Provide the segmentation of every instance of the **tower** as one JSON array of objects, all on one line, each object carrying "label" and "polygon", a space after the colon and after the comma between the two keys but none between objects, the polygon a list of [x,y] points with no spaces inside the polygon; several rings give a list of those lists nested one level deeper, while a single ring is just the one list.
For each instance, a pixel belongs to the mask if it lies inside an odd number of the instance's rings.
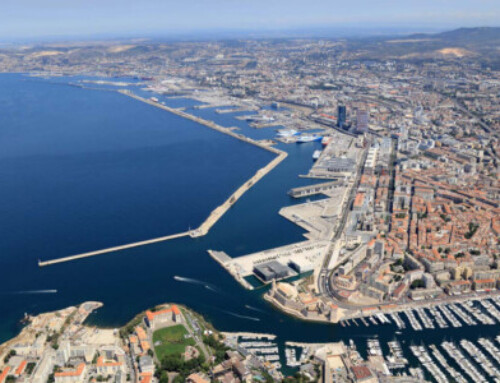
[{"label": "tower", "polygon": [[342,105],[339,105],[338,108],[338,113],[337,126],[341,128],[346,124],[346,106]]},{"label": "tower", "polygon": [[356,121],[357,123],[356,128],[358,132],[366,132],[368,129],[368,114],[367,110],[363,109],[358,109],[356,115]]}]

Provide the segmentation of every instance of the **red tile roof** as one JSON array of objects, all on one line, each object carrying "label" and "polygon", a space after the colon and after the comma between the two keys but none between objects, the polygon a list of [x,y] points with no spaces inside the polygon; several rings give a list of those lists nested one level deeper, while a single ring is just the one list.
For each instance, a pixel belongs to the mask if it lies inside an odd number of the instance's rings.
[{"label": "red tile roof", "polygon": [[146,313],[146,315],[149,321],[152,321],[155,317],[155,316],[172,312],[176,315],[180,315],[180,311],[178,307],[176,305],[172,305],[170,308],[164,309],[159,311],[153,312],[149,310]]},{"label": "red tile roof", "polygon": [[372,374],[369,368],[365,366],[353,366],[351,369],[355,376],[356,380],[360,380],[368,378],[372,376]]},{"label": "red tile roof", "polygon": [[58,372],[53,375],[56,377],[61,377],[76,376],[80,376],[83,372],[85,368],[85,364],[84,363],[80,363],[77,367],[76,370],[71,370],[62,372]]},{"label": "red tile roof", "polygon": [[27,364],[27,361],[25,360],[23,360],[16,369],[15,374],[16,375],[18,376],[22,374]]},{"label": "red tile roof", "polygon": [[0,375],[0,383],[3,383],[5,380],[10,370],[10,367],[8,366],[6,366]]}]

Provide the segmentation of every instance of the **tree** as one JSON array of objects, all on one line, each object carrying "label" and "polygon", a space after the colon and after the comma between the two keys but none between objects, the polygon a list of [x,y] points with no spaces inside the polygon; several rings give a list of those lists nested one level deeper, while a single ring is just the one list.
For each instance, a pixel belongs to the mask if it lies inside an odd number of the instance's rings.
[{"label": "tree", "polygon": [[469,239],[475,234],[479,227],[479,225],[475,223],[471,222],[469,222],[469,231],[463,235],[467,239]]},{"label": "tree", "polygon": [[14,350],[10,350],[8,354],[6,355],[4,359],[4,363],[7,364],[11,357],[16,355],[16,351]]},{"label": "tree", "polygon": [[411,287],[411,289],[421,288],[425,287],[425,284],[423,280],[422,279],[418,279],[414,281],[413,281],[410,287]]},{"label": "tree", "polygon": [[224,360],[225,354],[226,352],[229,348],[222,343],[217,340],[213,335],[209,335],[211,336],[206,336],[203,338],[203,342],[214,350],[214,354],[216,358],[216,363],[219,363]]},{"label": "tree", "polygon": [[160,376],[159,383],[169,383],[169,379],[168,375],[166,371],[162,371]]}]

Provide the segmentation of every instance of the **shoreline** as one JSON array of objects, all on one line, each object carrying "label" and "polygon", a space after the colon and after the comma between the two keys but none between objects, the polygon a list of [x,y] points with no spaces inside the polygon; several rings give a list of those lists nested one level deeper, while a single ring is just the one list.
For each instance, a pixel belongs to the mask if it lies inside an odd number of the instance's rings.
[{"label": "shoreline", "polygon": [[312,322],[337,325],[346,320],[364,318],[370,317],[377,314],[383,314],[400,313],[409,310],[434,307],[449,304],[460,303],[468,301],[479,301],[497,296],[500,296],[500,292],[494,293],[484,293],[476,295],[459,295],[447,297],[447,299],[414,301],[402,304],[398,304],[394,302],[388,302],[375,304],[367,306],[366,305],[357,307],[345,308],[337,307],[341,310],[336,314],[334,319],[330,319],[325,316],[321,317],[308,317],[303,315],[300,311],[284,305],[268,293],[263,294],[263,299],[268,302],[274,307],[282,313],[289,316],[304,322]]},{"label": "shoreline", "polygon": [[217,206],[201,224],[198,228],[191,230],[160,237],[110,247],[48,260],[38,260],[38,267],[46,267],[52,265],[119,251],[125,250],[184,237],[196,238],[206,235],[209,231],[228,210],[250,189],[284,160],[289,155],[285,151],[269,146],[245,136],[234,132],[229,128],[225,128],[211,121],[206,120],[184,112],[180,110],[166,106],[145,98],[136,95],[128,90],[120,89],[114,91],[134,99],[159,108],[207,127],[252,145],[278,155],[263,167],[257,170],[255,174],[245,182],[224,201],[221,205]]}]

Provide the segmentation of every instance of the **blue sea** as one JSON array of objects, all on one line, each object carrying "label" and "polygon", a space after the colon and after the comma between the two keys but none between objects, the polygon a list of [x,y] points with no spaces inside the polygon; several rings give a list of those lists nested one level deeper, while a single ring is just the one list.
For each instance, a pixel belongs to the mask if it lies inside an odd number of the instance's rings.
[{"label": "blue sea", "polygon": [[[279,341],[299,341],[322,342],[354,339],[363,351],[367,336],[379,336],[382,344],[396,337],[405,343],[438,342],[444,340],[498,335],[498,326],[482,326],[415,332],[409,327],[397,336],[395,326],[348,327],[302,322],[279,312],[262,299],[263,290],[246,291],[206,253],[208,249],[222,250],[235,256],[303,240],[303,230],[278,215],[279,208],[298,202],[287,196],[289,188],[312,183],[298,175],[307,173],[319,143],[292,145],[277,144],[290,155],[236,203],[211,230],[207,236],[198,239],[184,238],[43,268],[38,267],[37,260],[54,258],[179,232],[197,226],[241,184],[273,158],[273,154],[113,91],[113,87],[102,86],[100,90],[78,88],[68,84],[81,79],[39,79],[17,74],[0,74],[0,343],[20,331],[19,321],[25,312],[32,314],[58,309],[87,300],[103,301],[104,306],[89,318],[91,323],[111,327],[121,326],[143,309],[165,302],[175,302],[187,305],[202,314],[220,330],[268,332],[277,334]],[[241,113],[217,114],[214,109],[194,109],[197,101],[157,96],[168,105],[187,108],[188,112],[214,121],[223,126],[237,126],[243,134],[259,139],[275,137],[274,128],[254,129],[234,117]],[[138,87],[129,86],[138,95],[152,96]],[[175,280],[174,276],[193,279],[192,283]]]}]

